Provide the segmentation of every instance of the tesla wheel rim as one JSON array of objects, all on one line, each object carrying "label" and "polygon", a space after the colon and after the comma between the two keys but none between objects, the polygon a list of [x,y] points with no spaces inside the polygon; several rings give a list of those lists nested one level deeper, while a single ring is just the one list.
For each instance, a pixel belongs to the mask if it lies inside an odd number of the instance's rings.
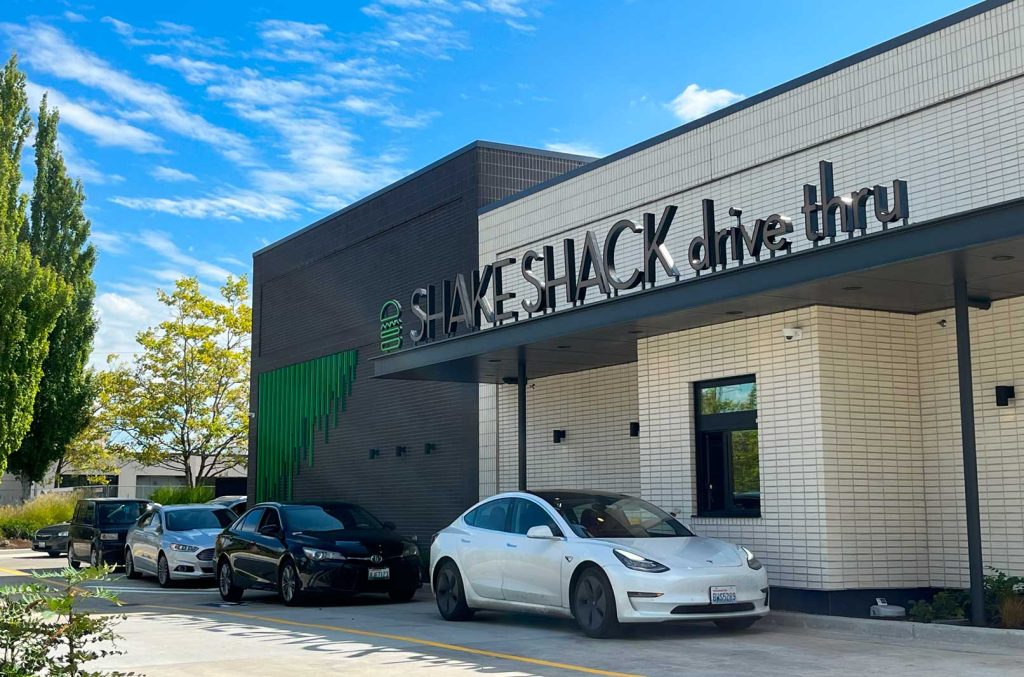
[{"label": "tesla wheel rim", "polygon": [[454,572],[450,568],[446,568],[442,574],[438,592],[438,599],[445,614],[450,614],[457,608],[459,601],[458,590]]},{"label": "tesla wheel rim", "polygon": [[577,607],[576,612],[578,617],[584,626],[592,629],[600,626],[603,622],[607,612],[607,599],[603,585],[593,577],[586,577],[581,581],[577,595]]},{"label": "tesla wheel rim", "polygon": [[294,572],[291,566],[286,566],[282,573],[282,593],[285,599],[289,601],[294,598],[295,590],[295,579]]},{"label": "tesla wheel rim", "polygon": [[225,564],[220,567],[219,584],[221,593],[227,596],[230,592],[231,586],[231,574],[228,565]]}]

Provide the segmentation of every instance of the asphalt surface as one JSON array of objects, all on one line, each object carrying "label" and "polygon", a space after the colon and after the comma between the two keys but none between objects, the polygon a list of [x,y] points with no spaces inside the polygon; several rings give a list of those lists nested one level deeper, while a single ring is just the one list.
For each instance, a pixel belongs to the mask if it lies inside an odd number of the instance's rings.
[{"label": "asphalt surface", "polygon": [[[804,630],[762,623],[743,633],[727,634],[707,623],[631,627],[620,640],[592,640],[581,635],[571,621],[514,614],[480,613],[469,623],[446,623],[440,619],[428,590],[421,590],[415,601],[399,605],[374,597],[295,608],[284,607],[272,594],[247,592],[241,604],[224,604],[212,585],[187,584],[164,591],[150,577],[130,582],[119,572],[102,586],[119,594],[123,605],[93,604],[95,611],[125,615],[118,627],[124,654],[107,658],[88,667],[130,671],[147,675],[308,675],[341,672],[347,675],[463,675],[473,673],[500,675],[722,675],[753,674],[791,677],[795,675],[1024,675],[1024,652],[957,645],[931,645],[832,632]],[[0,551],[0,584],[25,583],[33,570],[53,570],[64,562],[28,551]]]}]

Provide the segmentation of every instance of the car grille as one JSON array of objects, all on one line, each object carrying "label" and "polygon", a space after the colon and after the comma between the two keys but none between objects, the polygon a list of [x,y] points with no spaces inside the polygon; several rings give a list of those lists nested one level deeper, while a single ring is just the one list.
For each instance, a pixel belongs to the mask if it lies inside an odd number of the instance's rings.
[{"label": "car grille", "polygon": [[720,604],[706,604],[680,605],[674,608],[671,613],[676,615],[693,614],[702,614],[725,613],[751,611],[755,609],[755,605],[750,602],[741,602],[743,603]]},{"label": "car grille", "polygon": [[197,552],[196,559],[200,561],[212,561],[214,554],[214,549],[208,548]]},{"label": "car grille", "polygon": [[38,540],[45,540],[50,539],[52,535],[51,534],[37,533],[35,537],[37,541]]}]

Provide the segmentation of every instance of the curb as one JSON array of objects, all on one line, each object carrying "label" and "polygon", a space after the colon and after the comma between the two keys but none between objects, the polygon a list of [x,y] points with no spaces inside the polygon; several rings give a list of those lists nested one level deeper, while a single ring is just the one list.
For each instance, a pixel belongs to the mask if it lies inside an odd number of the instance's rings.
[{"label": "curb", "polygon": [[998,648],[1024,651],[1024,631],[998,628],[983,628],[902,621],[890,621],[773,611],[764,620],[768,623],[781,627],[821,631],[840,632],[861,637],[881,639],[892,641],[915,642],[938,644],[955,644],[965,648],[967,644],[973,649]]}]

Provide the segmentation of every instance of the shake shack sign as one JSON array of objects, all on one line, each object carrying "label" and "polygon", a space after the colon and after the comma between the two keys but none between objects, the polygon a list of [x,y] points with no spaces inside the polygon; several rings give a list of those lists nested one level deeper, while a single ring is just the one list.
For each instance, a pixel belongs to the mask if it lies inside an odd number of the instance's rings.
[{"label": "shake shack sign", "polygon": [[[736,223],[720,228],[713,200],[703,199],[701,208],[702,232],[690,241],[685,252],[670,252],[665,243],[670,230],[679,217],[677,205],[666,206],[660,214],[644,213],[640,223],[627,219],[617,220],[603,236],[588,230],[582,242],[565,238],[559,248],[551,245],[525,251],[520,258],[502,258],[468,275],[460,273],[440,286],[430,285],[412,291],[410,337],[416,344],[456,333],[461,325],[470,330],[520,319],[524,313],[531,314],[555,311],[562,302],[571,307],[585,303],[591,291],[604,297],[641,286],[654,286],[661,275],[677,282],[681,277],[678,255],[696,272],[712,272],[767,256],[788,253],[799,229],[804,237],[812,242],[831,241],[838,235],[865,231],[872,220],[885,225],[906,222],[909,216],[906,181],[892,180],[891,189],[878,184],[838,195],[834,190],[832,164],[820,161],[818,184],[803,185],[802,230],[789,217],[777,212],[744,224],[741,210],[729,207],[728,214]],[[641,238],[643,254],[640,261],[623,262],[616,252],[624,238]],[[532,289],[522,297],[506,289],[511,275],[521,275]],[[561,260],[561,274],[555,273],[557,260]]]}]

